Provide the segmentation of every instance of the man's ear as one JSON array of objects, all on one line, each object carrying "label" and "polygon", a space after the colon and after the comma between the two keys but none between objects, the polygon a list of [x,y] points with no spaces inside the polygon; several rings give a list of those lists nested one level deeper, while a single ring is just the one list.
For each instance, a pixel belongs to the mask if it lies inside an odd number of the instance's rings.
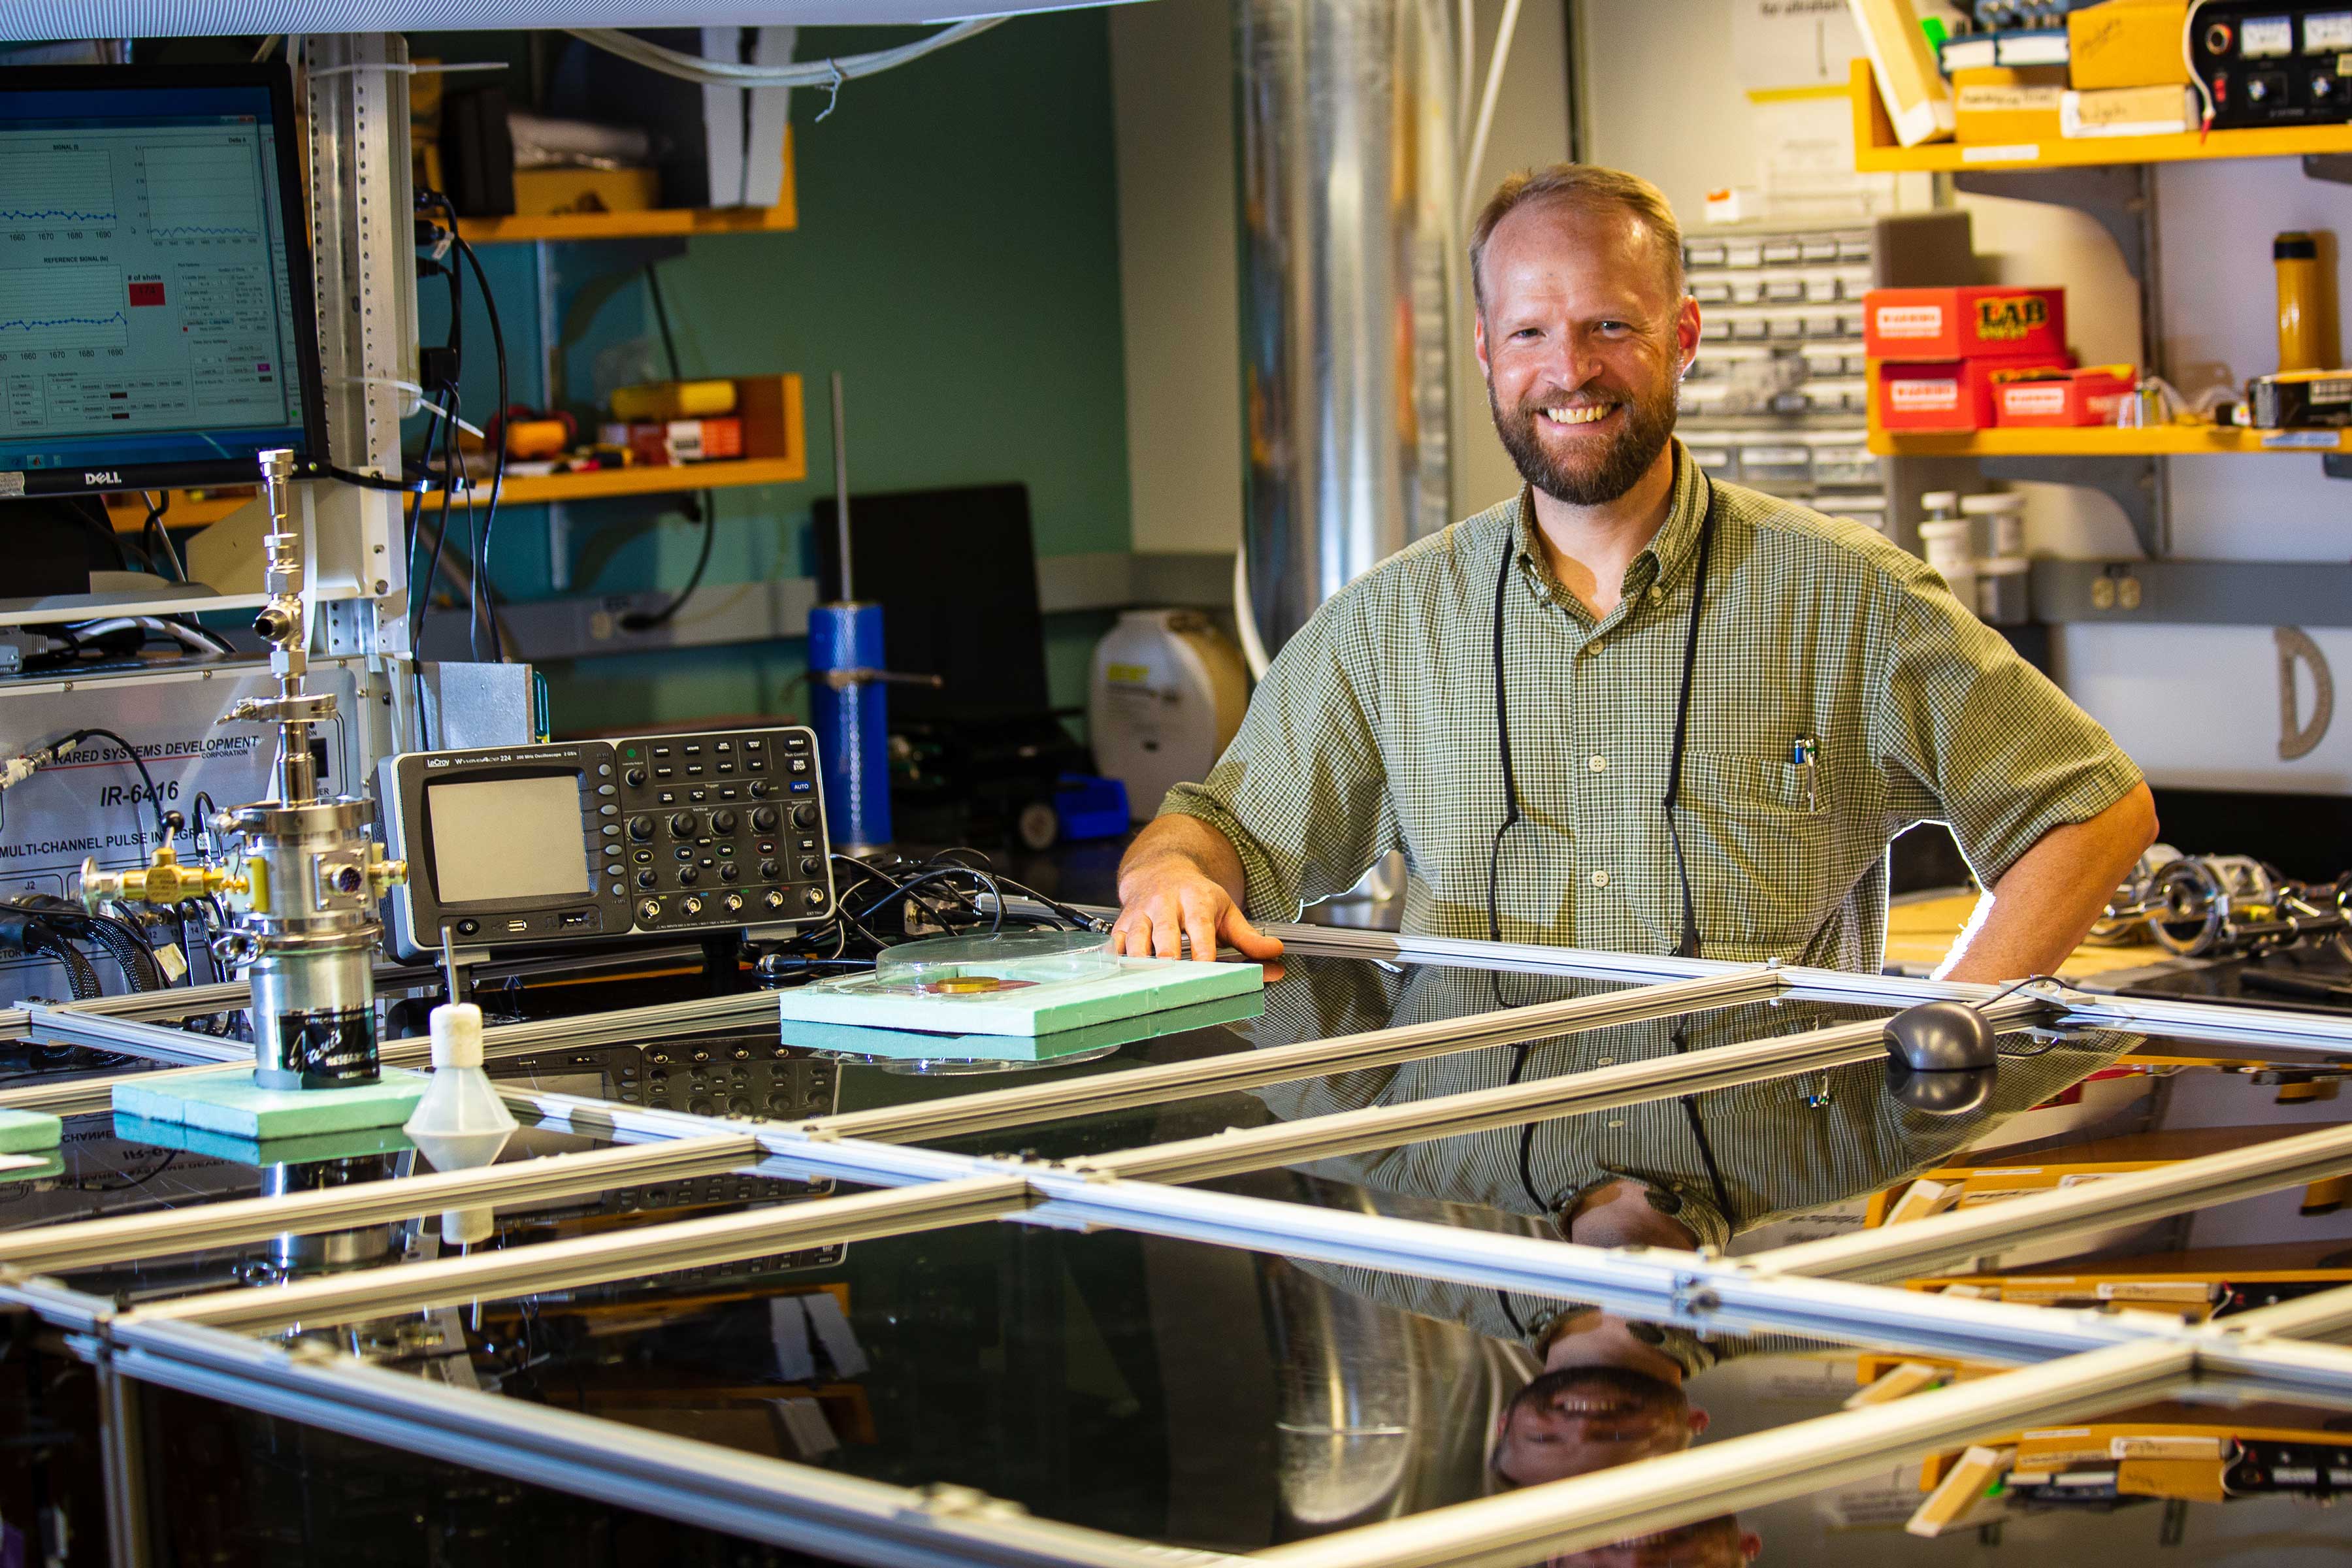
[{"label": "man's ear", "polygon": [[1676,321],[1677,353],[1681,368],[1677,377],[1687,375],[1699,352],[1702,327],[1700,308],[1697,300],[1686,294],[1682,300]]},{"label": "man's ear", "polygon": [[1705,1434],[1712,1419],[1707,1412],[1702,1407],[1694,1405],[1688,1409],[1687,1424],[1695,1438]]},{"label": "man's ear", "polygon": [[1483,311],[1474,309],[1474,356],[1484,376],[1491,379],[1491,367],[1488,355]]},{"label": "man's ear", "polygon": [[1761,1553],[1763,1543],[1759,1534],[1753,1531],[1742,1531],[1739,1538],[1739,1546],[1743,1560],[1750,1562],[1756,1560]]}]

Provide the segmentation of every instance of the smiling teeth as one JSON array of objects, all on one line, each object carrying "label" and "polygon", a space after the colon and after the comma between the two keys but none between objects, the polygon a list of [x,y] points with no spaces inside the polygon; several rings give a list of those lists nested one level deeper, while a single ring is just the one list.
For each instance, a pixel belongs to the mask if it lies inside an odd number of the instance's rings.
[{"label": "smiling teeth", "polygon": [[1614,410],[1614,405],[1602,405],[1549,408],[1544,409],[1545,416],[1557,423],[1573,425],[1588,424],[1597,421]]}]

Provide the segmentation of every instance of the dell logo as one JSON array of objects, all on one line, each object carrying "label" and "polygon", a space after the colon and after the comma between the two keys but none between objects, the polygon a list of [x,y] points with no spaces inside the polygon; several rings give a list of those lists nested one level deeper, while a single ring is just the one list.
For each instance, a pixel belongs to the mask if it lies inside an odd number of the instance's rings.
[{"label": "dell logo", "polygon": [[94,486],[107,484],[121,486],[122,481],[119,471],[110,470],[85,471],[83,484]]}]

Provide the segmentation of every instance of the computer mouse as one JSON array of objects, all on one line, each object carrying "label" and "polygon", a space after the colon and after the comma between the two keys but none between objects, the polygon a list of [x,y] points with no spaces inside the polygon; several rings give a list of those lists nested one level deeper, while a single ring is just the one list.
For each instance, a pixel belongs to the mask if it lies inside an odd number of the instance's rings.
[{"label": "computer mouse", "polygon": [[1937,1072],[1981,1069],[1994,1067],[1998,1061],[1995,1031],[1979,1011],[1956,1001],[1937,1001],[1918,1005],[1894,1015],[1885,1026],[1885,1042],[1890,1056],[1913,1072]]},{"label": "computer mouse", "polygon": [[1972,1113],[1987,1101],[1997,1079],[1998,1056],[1995,1031],[1978,1011],[1958,1002],[1939,1001],[1916,1005],[1889,1018],[1883,1035],[1888,1058],[1885,1071],[1888,1092],[1907,1107],[1927,1115],[1952,1116]]}]

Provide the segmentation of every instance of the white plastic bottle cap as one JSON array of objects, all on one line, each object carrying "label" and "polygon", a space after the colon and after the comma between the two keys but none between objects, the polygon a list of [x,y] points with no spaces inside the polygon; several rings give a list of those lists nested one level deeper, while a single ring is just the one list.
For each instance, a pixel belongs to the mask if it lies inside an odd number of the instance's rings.
[{"label": "white plastic bottle cap", "polygon": [[1923,493],[1920,498],[1920,505],[1931,510],[1952,510],[1958,503],[1958,497],[1956,491],[1945,490]]},{"label": "white plastic bottle cap", "polygon": [[1970,516],[1996,515],[2021,510],[2025,498],[2021,492],[2000,492],[1969,496],[1961,500],[1958,505],[1963,514]]},{"label": "white plastic bottle cap", "polygon": [[429,1021],[432,1065],[436,1068],[479,1068],[483,1061],[483,1015],[478,1006],[469,1003],[443,1004],[432,1010]]}]

